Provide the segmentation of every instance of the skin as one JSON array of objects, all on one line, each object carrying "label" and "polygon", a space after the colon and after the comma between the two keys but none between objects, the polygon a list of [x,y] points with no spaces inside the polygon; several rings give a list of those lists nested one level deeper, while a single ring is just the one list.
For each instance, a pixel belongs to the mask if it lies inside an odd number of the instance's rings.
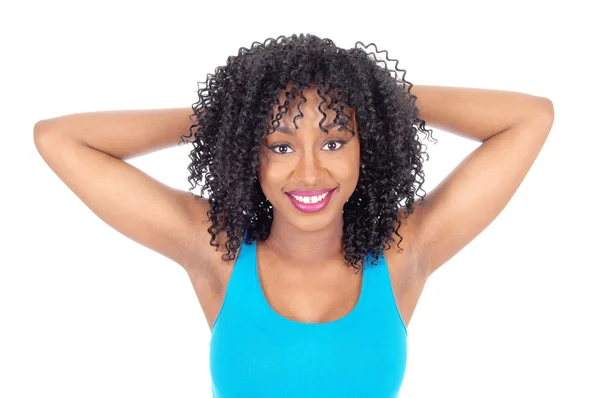
[{"label": "skin", "polygon": [[[320,130],[319,123],[324,116],[317,107],[321,101],[315,85],[303,92],[307,102],[301,104],[302,116],[296,119],[297,129],[293,121],[294,116],[298,115],[297,104],[300,99],[299,92],[280,122],[280,126],[285,126],[296,135],[290,135],[277,131],[267,136],[259,153],[258,181],[273,208],[273,220],[270,235],[265,241],[257,243],[267,248],[274,261],[286,267],[300,268],[304,270],[320,270],[329,265],[339,268],[345,261],[342,242],[343,230],[343,207],[354,191],[358,183],[360,162],[360,149],[354,109],[344,108],[345,113],[351,116],[349,127],[356,132],[354,136],[346,129],[339,131],[337,126],[329,128],[329,134]],[[296,208],[285,193],[297,190],[315,190],[336,188],[324,210],[314,213],[304,213]],[[327,115],[323,127],[333,122],[336,115],[334,109],[328,110],[325,103],[320,107]],[[281,104],[285,102],[285,91],[278,97]],[[335,139],[342,139],[346,144],[334,143]],[[273,115],[278,114],[275,106]]]}]

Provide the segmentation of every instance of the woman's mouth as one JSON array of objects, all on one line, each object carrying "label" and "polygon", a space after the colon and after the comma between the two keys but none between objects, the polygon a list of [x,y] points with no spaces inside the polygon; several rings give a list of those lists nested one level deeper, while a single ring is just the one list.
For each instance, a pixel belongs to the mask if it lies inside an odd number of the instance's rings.
[{"label": "woman's mouth", "polygon": [[297,196],[286,192],[286,194],[289,198],[293,205],[299,210],[306,213],[312,213],[317,212],[322,210],[326,207],[330,200],[336,188],[332,190],[327,192],[320,195],[310,196]]}]

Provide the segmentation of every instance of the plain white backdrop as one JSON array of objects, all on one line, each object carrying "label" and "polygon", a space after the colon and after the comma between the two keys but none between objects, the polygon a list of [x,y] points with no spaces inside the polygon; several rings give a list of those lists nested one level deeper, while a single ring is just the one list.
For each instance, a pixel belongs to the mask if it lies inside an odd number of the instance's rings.
[{"label": "plain white backdrop", "polygon": [[[88,111],[187,107],[197,100],[197,84],[241,47],[281,35],[312,33],[349,49],[357,42],[375,43],[408,72],[405,78],[413,84],[473,87],[517,91],[550,98],[555,106],[555,121],[550,136],[529,173],[507,207],[487,229],[430,277],[408,328],[408,360],[401,398],[449,396],[472,397],[599,397],[600,351],[599,336],[598,186],[600,133],[595,119],[599,109],[596,52],[599,33],[592,11],[577,0],[555,6],[541,1],[463,2],[370,2],[362,4],[315,2],[259,2],[239,3],[175,1],[159,3],[123,0],[95,2],[15,2],[1,6],[2,60],[2,142],[0,154],[2,184],[0,274],[0,397],[210,397],[209,346],[210,332],[185,271],[179,265],[121,235],[95,216],[46,165],[33,144],[33,126],[38,120]],[[425,165],[425,192],[429,192],[478,144],[434,128],[438,144],[426,142],[430,159]],[[172,187],[188,189],[189,144],[129,160],[131,164]],[[350,372],[367,365],[348,364]]]}]

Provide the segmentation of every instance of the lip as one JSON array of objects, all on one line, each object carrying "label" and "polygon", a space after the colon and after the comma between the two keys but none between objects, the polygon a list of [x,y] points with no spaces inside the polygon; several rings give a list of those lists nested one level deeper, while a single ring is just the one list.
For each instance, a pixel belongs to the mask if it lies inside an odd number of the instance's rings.
[{"label": "lip", "polygon": [[[323,193],[330,192],[323,200],[314,204],[310,203],[309,204],[301,202],[295,199],[291,194],[286,192],[286,194],[294,206],[299,210],[306,213],[314,213],[323,210],[327,205],[331,199],[333,195],[336,188],[330,190],[308,191],[294,191],[295,193],[298,192],[312,192],[315,196],[314,192],[319,192]],[[313,196],[311,195],[296,195],[299,196]]]},{"label": "lip", "polygon": [[317,196],[322,194],[325,193],[333,191],[335,188],[331,189],[325,189],[319,190],[307,191],[303,190],[286,192],[286,193],[293,194],[297,196]]}]

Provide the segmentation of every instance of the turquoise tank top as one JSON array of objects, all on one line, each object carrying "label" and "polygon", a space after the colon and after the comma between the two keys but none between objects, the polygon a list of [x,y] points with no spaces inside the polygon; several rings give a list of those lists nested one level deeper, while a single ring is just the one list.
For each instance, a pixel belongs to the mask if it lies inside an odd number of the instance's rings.
[{"label": "turquoise tank top", "polygon": [[302,323],[281,316],[270,307],[261,287],[256,264],[256,241],[251,244],[242,243],[230,277],[222,306],[213,326],[210,342],[210,371],[213,398],[254,397],[266,398],[371,397],[397,397],[405,374],[407,353],[407,331],[396,305],[385,258],[382,252],[375,266],[371,265],[372,257],[370,252],[366,257],[360,297],[353,310],[341,319],[323,323]]}]

